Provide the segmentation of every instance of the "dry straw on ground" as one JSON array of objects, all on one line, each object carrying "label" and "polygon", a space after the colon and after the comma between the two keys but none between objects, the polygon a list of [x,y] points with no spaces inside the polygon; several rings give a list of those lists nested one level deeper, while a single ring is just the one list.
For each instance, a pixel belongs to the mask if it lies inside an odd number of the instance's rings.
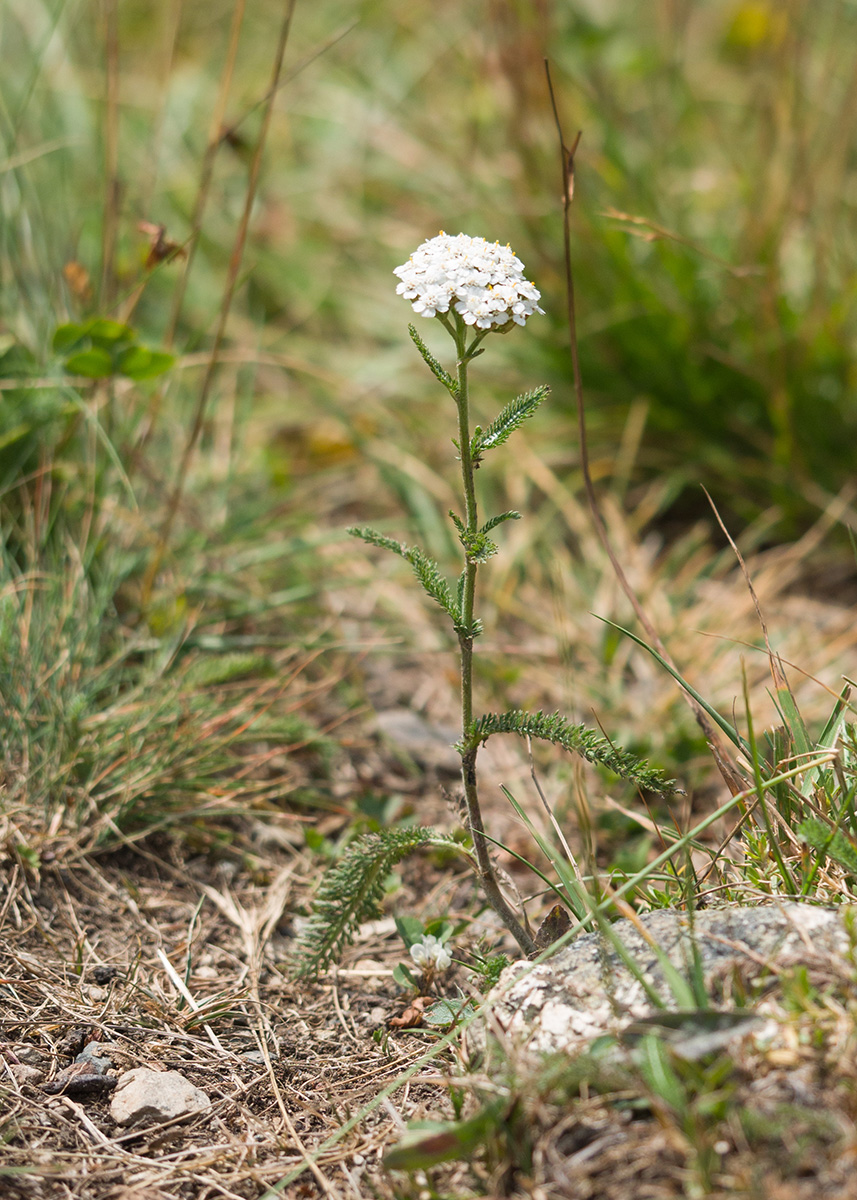
[{"label": "dry straw on ground", "polygon": [[[19,850],[31,842],[37,816],[18,807],[2,829],[6,874],[0,898],[3,1071],[3,1185],[8,1195],[28,1198],[179,1200],[227,1196],[255,1200],[295,1168],[433,1045],[430,1032],[390,1027],[407,1005],[391,980],[403,950],[389,923],[367,929],[338,971],[317,985],[296,988],[283,970],[296,908],[305,905],[320,865],[305,852],[297,819],[263,812],[237,826],[233,851],[201,857],[163,836],[109,854],[80,857],[68,837],[41,843],[43,866],[35,872]],[[699,1141],[667,1110],[632,1114],[618,1094],[564,1099],[526,1075],[510,1083],[465,1074],[460,1056],[446,1053],[395,1090],[386,1102],[324,1153],[286,1191],[295,1197],[416,1196],[421,1184],[384,1173],[379,1158],[414,1117],[451,1118],[447,1073],[458,1076],[468,1112],[484,1095],[509,1087],[509,1111],[526,1113],[530,1154],[528,1171],[511,1171],[501,1132],[484,1160],[438,1168],[435,1183],[448,1195],[576,1196],[615,1200],[678,1196],[698,1173]],[[784,1057],[741,1062],[732,1110],[758,1113],[749,1135],[735,1115],[704,1128],[703,1146],[730,1144],[711,1169],[711,1196],[846,1197],[854,1151],[853,999],[821,965],[810,974],[801,1003],[783,1002],[778,1010],[791,1050]],[[486,640],[488,661],[516,654],[524,669],[509,686],[546,707],[561,707],[574,682],[587,678],[590,691],[576,702],[653,736],[681,713],[673,684],[638,652],[622,647],[606,664],[593,647],[589,609],[622,618],[608,571],[600,572],[594,603],[577,603],[585,583],[571,554],[556,554],[550,605],[533,578],[514,584],[514,547],[505,576],[494,574],[492,597],[502,631]],[[735,641],[759,642],[754,615],[739,574],[701,540],[669,555],[652,541],[634,549],[632,532],[613,512],[610,526],[672,653],[725,711],[741,684]],[[437,667],[445,654],[431,619],[389,567],[368,569],[358,556],[331,601],[349,642],[358,641],[384,611],[390,636],[363,643],[352,663],[376,707],[416,707],[431,725],[446,724],[454,707],[454,680]],[[213,1099],[210,1112],[173,1128],[124,1132],[110,1122],[107,1098],[50,1096],[12,1071],[21,1050],[51,1077],[70,1062],[68,1037],[76,1030],[107,1044],[116,1071],[140,1065],[181,1071]],[[834,688],[857,657],[857,638],[847,605],[807,596],[803,584],[812,538],[797,546],[748,557],[774,638],[781,629],[783,652]],[[414,770],[374,735],[369,717],[359,714],[342,729],[343,742],[332,787],[338,801],[320,822],[331,836],[348,822],[353,797],[367,788],[397,795],[425,821],[449,821],[438,772]],[[406,866],[394,906],[401,912],[466,918],[474,903],[470,879],[419,859]],[[513,781],[520,797],[531,789],[527,756],[511,743],[484,763],[495,783]],[[819,720],[831,701],[823,689],[794,677],[808,719]],[[502,836],[519,837],[495,788],[487,788],[488,816]],[[555,491],[554,501],[582,539],[584,520],[566,492]],[[539,767],[553,800],[568,783],[558,766]],[[460,942],[464,954],[480,933],[501,933],[478,923]],[[760,655],[755,697],[764,705],[765,663]],[[95,968],[117,968],[111,983],[95,983]],[[603,803],[598,784],[586,782],[593,806]],[[342,719],[331,688],[330,721]],[[589,577],[600,560],[586,548]]]}]

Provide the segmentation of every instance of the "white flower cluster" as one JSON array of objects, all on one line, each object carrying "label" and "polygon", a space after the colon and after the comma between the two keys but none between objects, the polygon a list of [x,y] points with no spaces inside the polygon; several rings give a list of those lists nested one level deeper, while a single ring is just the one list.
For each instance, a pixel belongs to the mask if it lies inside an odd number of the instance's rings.
[{"label": "white flower cluster", "polygon": [[448,312],[451,306],[467,324],[484,330],[505,324],[510,320],[522,326],[533,312],[544,313],[538,305],[540,291],[523,277],[524,266],[509,247],[463,234],[452,236],[442,233],[438,236],[423,243],[406,263],[393,270],[400,280],[396,293],[411,301],[415,313],[428,317]]},{"label": "white flower cluster", "polygon": [[421,941],[414,943],[410,949],[411,958],[423,969],[427,968],[444,971],[451,965],[452,959],[451,955],[444,945],[433,935],[424,935]]}]

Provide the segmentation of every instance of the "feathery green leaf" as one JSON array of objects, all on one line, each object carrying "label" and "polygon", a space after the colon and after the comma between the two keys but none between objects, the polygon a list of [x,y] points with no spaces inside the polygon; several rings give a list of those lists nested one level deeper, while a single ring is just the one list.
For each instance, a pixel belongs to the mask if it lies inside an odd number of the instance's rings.
[{"label": "feathery green leaf", "polygon": [[460,614],[446,579],[441,574],[438,564],[417,547],[412,547],[405,556],[411,564],[417,578],[428,595],[437,602],[452,619],[457,629],[461,619]]},{"label": "feathery green leaf", "polygon": [[484,563],[498,552],[498,546],[482,530],[466,539],[463,543],[467,559],[472,562]]},{"label": "feathery green leaf", "polygon": [[487,536],[488,532],[507,520],[520,519],[520,513],[509,511],[489,520],[476,533],[469,533],[461,519],[450,509],[449,514],[455,525],[459,536],[459,540],[465,552],[467,559],[472,562],[483,563],[498,552],[498,546]]},{"label": "feathery green leaf", "polygon": [[481,533],[487,533],[506,521],[513,520],[521,520],[521,514],[515,510],[508,510],[488,520],[481,528]]},{"label": "feathery green leaf", "polygon": [[346,531],[351,535],[360,538],[370,544],[392,551],[410,563],[417,578],[426,592],[451,618],[457,631],[461,623],[460,609],[452,595],[448,582],[444,578],[437,563],[417,547],[411,547],[368,527],[351,527]]},{"label": "feathery green leaf", "polygon": [[456,595],[456,601],[459,613],[463,611],[466,582],[466,571],[462,571],[457,582]]},{"label": "feathery green leaf", "polygon": [[520,395],[503,409],[499,415],[487,428],[472,437],[470,446],[471,456],[476,462],[488,450],[504,443],[517,428],[534,415],[541,403],[549,393],[550,389],[547,385],[542,385],[529,392]]},{"label": "feathery green leaf", "polygon": [[298,978],[321,974],[352,942],[361,923],[378,916],[385,880],[391,869],[410,853],[423,846],[443,845],[467,852],[459,840],[426,827],[383,830],[361,836],[348,847],[341,859],[328,869],[322,879],[313,903],[313,913],[301,934],[291,958],[291,970]]},{"label": "feathery green leaf", "polygon": [[458,744],[457,749],[464,752],[496,733],[515,733],[521,736],[545,740],[579,754],[590,762],[603,765],[619,776],[629,780],[645,790],[666,794],[678,791],[675,781],[666,780],[661,773],[636,756],[613,746],[606,738],[582,725],[573,725],[559,713],[545,714],[541,711],[533,713],[521,710],[513,710],[505,713],[486,714],[472,723],[463,742]]},{"label": "feathery green leaf", "polygon": [[409,324],[408,329],[410,337],[418,349],[422,357],[432,372],[455,399],[459,396],[459,386],[457,382],[441,365],[434,357],[425,344],[414,326]]},{"label": "feathery green leaf", "polygon": [[372,545],[389,550],[406,559],[408,555],[408,546],[369,527],[362,527],[354,526],[347,529],[349,535],[359,538]]}]

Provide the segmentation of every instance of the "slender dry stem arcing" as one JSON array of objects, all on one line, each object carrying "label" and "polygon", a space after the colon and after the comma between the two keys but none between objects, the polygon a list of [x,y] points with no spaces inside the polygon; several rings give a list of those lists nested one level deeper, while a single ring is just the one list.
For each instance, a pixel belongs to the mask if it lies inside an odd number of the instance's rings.
[{"label": "slender dry stem arcing", "polygon": [[[565,141],[552,84],[549,65],[546,59],[545,67],[560,148],[563,188],[564,267],[567,298],[567,311],[570,353],[572,362],[582,470],[585,489],[594,525],[600,541],[623,590],[648,637],[664,659],[674,667],[671,657],[633,588],[612,546],[594,487],[590,468],[582,378],[579,359],[570,237],[570,209],[574,194],[575,156],[582,134],[578,131],[570,150]],[[705,712],[693,698],[682,691],[705,738],[717,766],[732,796],[746,787],[746,781],[724,747]]]},{"label": "slender dry stem arcing", "polygon": [[287,46],[296,0],[289,0],[281,27],[273,64],[272,79],[268,92],[268,100],[264,108],[261,128],[252,157],[244,206],[233,246],[213,344],[198,395],[191,426],[179,466],[175,484],[168,501],[165,518],[143,582],[141,602],[143,607],[147,606],[153,585],[163,560],[184,490],[189,466],[201,432],[225,334],[244,253],[251,215],[257,192],[262,160],[273,113],[273,107]]}]

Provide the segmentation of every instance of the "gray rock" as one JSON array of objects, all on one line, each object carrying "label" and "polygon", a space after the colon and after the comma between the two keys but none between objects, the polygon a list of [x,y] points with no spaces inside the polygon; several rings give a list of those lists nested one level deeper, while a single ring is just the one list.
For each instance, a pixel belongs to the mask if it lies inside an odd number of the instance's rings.
[{"label": "gray rock", "polygon": [[145,1068],[135,1068],[121,1075],[110,1106],[111,1115],[120,1126],[151,1125],[191,1116],[209,1107],[211,1102],[207,1094],[193,1085],[178,1071],[161,1072]]},{"label": "gray rock", "polygon": [[87,1063],[93,1074],[104,1075],[113,1065],[112,1060],[106,1055],[102,1053],[103,1047],[100,1042],[94,1041],[87,1044],[81,1052],[75,1059],[75,1063]]},{"label": "gray rock", "polygon": [[[786,902],[756,906],[707,909],[694,914],[660,909],[637,918],[646,936],[628,919],[611,924],[609,937],[599,931],[580,936],[539,966],[520,961],[507,967],[491,995],[497,997],[486,1023],[474,1023],[469,1041],[472,1049],[485,1049],[487,1027],[493,1029],[505,1051],[534,1057],[557,1052],[579,1052],[600,1035],[621,1033],[630,1023],[648,1018],[658,1011],[637,974],[671,1011],[679,1007],[652,941],[686,980],[691,978],[695,955],[702,969],[707,998],[714,1007],[735,1008],[731,986],[737,973],[750,989],[777,970],[820,962],[839,964],[847,977],[852,977],[851,943],[843,920],[848,909],[828,909]],[[635,965],[634,972],[625,964],[629,958]],[[620,942],[624,952],[617,951],[614,938]]]},{"label": "gray rock", "polygon": [[377,712],[376,717],[378,727],[386,739],[396,748],[403,751],[421,765],[447,774],[458,775],[462,761],[452,745],[460,735],[460,731],[453,727],[436,726],[414,711],[406,708],[397,708]]},{"label": "gray rock", "polygon": [[45,1072],[43,1069],[21,1062],[8,1065],[8,1069],[13,1077],[19,1085],[36,1085],[41,1083],[45,1077]]},{"label": "gray rock", "polygon": [[31,1044],[26,1044],[21,1046],[16,1046],[14,1050],[15,1055],[19,1063],[25,1064],[33,1067],[44,1068],[46,1061],[45,1056],[40,1052],[38,1048]]}]

